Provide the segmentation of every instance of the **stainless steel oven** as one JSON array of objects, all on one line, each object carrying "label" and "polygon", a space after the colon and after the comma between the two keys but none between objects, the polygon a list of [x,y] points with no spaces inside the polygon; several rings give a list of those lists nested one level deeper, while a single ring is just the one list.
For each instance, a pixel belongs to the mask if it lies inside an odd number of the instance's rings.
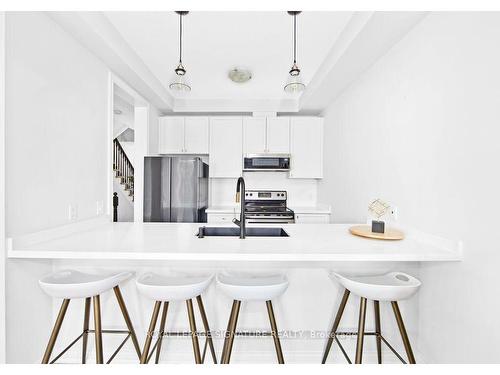
[{"label": "stainless steel oven", "polygon": [[290,155],[286,154],[246,154],[243,159],[243,170],[248,172],[249,171],[290,171]]},{"label": "stainless steel oven", "polygon": [[287,207],[287,191],[267,191],[245,190],[245,215],[248,223],[282,224],[287,224],[294,223],[294,212]]}]

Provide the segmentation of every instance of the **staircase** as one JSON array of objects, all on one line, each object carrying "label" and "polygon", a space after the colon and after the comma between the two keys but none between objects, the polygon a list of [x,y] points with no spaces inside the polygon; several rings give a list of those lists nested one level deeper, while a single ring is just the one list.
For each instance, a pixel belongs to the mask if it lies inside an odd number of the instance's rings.
[{"label": "staircase", "polygon": [[124,190],[133,202],[134,198],[134,169],[131,163],[123,149],[119,141],[115,138],[113,141],[113,169],[115,177],[119,179],[120,183]]}]

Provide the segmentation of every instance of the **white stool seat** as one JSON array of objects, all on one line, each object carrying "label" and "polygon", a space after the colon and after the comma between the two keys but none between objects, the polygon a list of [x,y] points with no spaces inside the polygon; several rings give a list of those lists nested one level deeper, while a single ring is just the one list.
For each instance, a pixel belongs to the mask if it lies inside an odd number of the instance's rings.
[{"label": "white stool seat", "polygon": [[122,272],[110,274],[90,274],[72,270],[62,270],[46,276],[39,280],[40,287],[49,295],[53,297],[67,299],[92,297],[111,289],[133,276],[133,272]]},{"label": "white stool seat", "polygon": [[210,284],[213,277],[213,275],[196,276],[184,275],[180,276],[160,275],[153,273],[147,273],[140,276],[136,281],[137,288],[141,294],[155,301],[172,301],[189,300],[202,294]]},{"label": "white stool seat", "polygon": [[240,301],[253,300],[269,301],[284,293],[288,286],[288,281],[285,275],[278,274],[274,275],[259,276],[255,275],[237,275],[222,273],[217,275],[217,284],[220,289],[234,300]]},{"label": "white stool seat", "polygon": [[382,275],[368,276],[348,277],[332,272],[332,276],[338,280],[341,285],[354,294],[371,300],[384,301],[397,301],[409,298],[417,292],[421,284],[420,281],[412,276],[402,272],[392,272]]}]

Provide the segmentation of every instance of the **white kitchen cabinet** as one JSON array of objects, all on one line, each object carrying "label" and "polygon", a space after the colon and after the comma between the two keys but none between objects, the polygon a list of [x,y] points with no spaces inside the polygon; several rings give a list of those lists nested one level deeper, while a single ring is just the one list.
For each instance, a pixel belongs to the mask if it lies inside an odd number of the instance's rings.
[{"label": "white kitchen cabinet", "polygon": [[232,221],[237,215],[233,213],[234,214],[224,213],[209,213],[211,214],[207,214],[207,221],[208,223],[221,224],[229,224],[233,225]]},{"label": "white kitchen cabinet", "polygon": [[159,117],[159,154],[184,153],[184,117]]},{"label": "white kitchen cabinet", "polygon": [[289,175],[290,178],[323,178],[323,119],[318,117],[290,117],[290,139],[291,169]]},{"label": "white kitchen cabinet", "polygon": [[242,175],[243,128],[242,123],[242,118],[230,117],[222,117],[220,118],[210,118],[210,131],[209,154],[210,164],[209,173],[211,178],[236,178]]},{"label": "white kitchen cabinet", "polygon": [[245,154],[263,154],[267,153],[276,154],[288,154],[290,151],[290,141],[289,118],[285,117],[247,117],[243,119],[243,127],[244,131],[243,138],[243,149]]},{"label": "white kitchen cabinet", "polygon": [[295,217],[295,223],[298,224],[325,224],[330,223],[330,214],[320,214],[302,213],[300,214],[296,214]]},{"label": "white kitchen cabinet", "polygon": [[159,118],[159,154],[207,154],[209,146],[209,126],[207,117],[185,117],[169,116]]},{"label": "white kitchen cabinet", "polygon": [[186,153],[195,154],[208,154],[209,150],[209,122],[207,117],[185,117],[184,130],[185,128],[185,146],[184,148]]},{"label": "white kitchen cabinet", "polygon": [[267,117],[267,152],[271,153],[282,154],[290,154],[290,119],[287,117]]},{"label": "white kitchen cabinet", "polygon": [[264,154],[267,150],[266,140],[267,132],[266,117],[244,117],[243,120],[243,150],[245,154]]}]

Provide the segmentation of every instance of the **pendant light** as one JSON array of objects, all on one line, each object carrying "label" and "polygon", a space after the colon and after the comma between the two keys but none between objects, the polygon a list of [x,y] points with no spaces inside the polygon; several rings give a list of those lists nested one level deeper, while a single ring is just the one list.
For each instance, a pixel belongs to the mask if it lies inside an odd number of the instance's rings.
[{"label": "pendant light", "polygon": [[284,87],[284,91],[288,93],[297,93],[301,92],[305,89],[305,85],[302,81],[300,75],[300,70],[297,64],[296,57],[296,36],[297,32],[296,21],[297,15],[301,13],[300,11],[288,11],[287,13],[293,17],[293,63],[291,68],[289,72],[289,76],[286,84]]},{"label": "pendant light", "polygon": [[191,91],[191,88],[187,82],[185,77],[186,73],[186,69],[184,67],[182,63],[182,33],[183,29],[182,25],[183,17],[189,13],[188,11],[175,11],[179,16],[179,62],[177,66],[174,70],[176,74],[175,80],[169,86],[170,89],[177,92],[187,92]]}]

